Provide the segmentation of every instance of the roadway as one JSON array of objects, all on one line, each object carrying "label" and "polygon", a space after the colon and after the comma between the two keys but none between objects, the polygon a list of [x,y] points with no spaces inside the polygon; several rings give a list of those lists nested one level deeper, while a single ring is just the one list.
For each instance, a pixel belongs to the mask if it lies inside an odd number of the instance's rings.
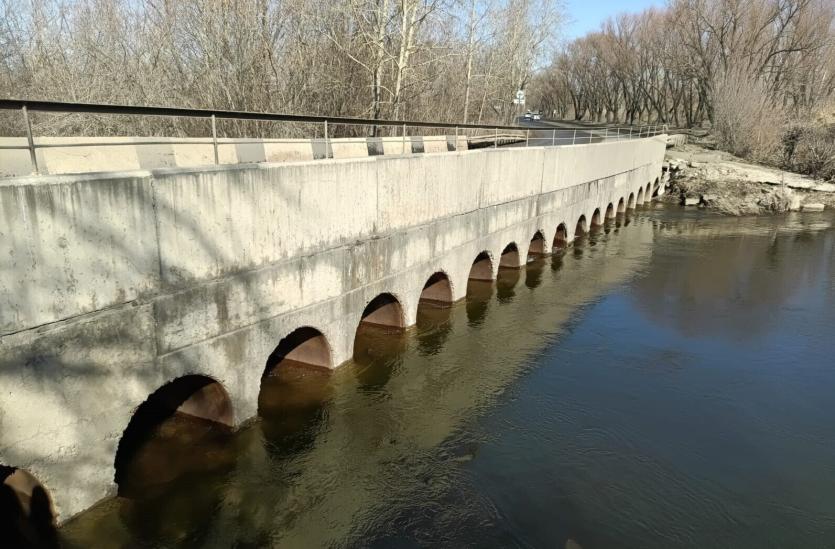
[{"label": "roadway", "polygon": [[[529,146],[542,146],[579,144],[598,143],[604,141],[607,134],[606,127],[596,128],[581,124],[569,122],[562,122],[542,120],[537,121],[527,120],[523,117],[517,117],[517,124],[530,128],[528,142]],[[524,143],[520,143],[508,146],[524,146]],[[609,139],[614,135],[609,131]]]}]

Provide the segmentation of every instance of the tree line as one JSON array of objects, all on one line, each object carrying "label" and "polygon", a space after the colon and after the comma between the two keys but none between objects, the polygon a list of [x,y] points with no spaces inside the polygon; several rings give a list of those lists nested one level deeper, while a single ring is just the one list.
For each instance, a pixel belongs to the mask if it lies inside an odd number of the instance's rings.
[{"label": "tree line", "polygon": [[[0,96],[37,99],[214,108],[221,109],[479,123],[510,123],[517,109],[511,102],[516,90],[527,86],[537,68],[554,45],[552,38],[564,18],[557,0],[0,0]],[[73,132],[98,135],[158,133],[190,134],[203,122],[72,115],[36,117],[38,134]],[[225,123],[226,134],[263,135],[274,131],[267,125]],[[5,117],[0,134],[20,130],[14,117]]]},{"label": "tree line", "polygon": [[[830,112],[835,89],[835,2],[831,0],[670,0],[665,8],[619,15],[607,21],[601,29],[568,43],[554,58],[550,66],[536,77],[537,100],[553,117],[600,122],[661,123],[681,127],[711,126],[721,146],[735,153],[769,159],[792,153],[803,128],[829,106]],[[832,141],[833,135],[823,134],[819,139]]]}]

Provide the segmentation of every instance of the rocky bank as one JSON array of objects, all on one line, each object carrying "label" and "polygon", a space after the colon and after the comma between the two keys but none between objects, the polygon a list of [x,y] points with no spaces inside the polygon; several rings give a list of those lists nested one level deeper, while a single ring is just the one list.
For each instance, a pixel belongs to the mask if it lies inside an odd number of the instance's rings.
[{"label": "rocky bank", "polygon": [[835,208],[835,183],[819,181],[809,177],[747,162],[730,154],[710,149],[694,144],[688,144],[667,150],[665,166],[668,188],[665,199],[686,205],[712,208],[731,215],[744,215],[782,212],[796,210],[814,211],[823,208]]}]

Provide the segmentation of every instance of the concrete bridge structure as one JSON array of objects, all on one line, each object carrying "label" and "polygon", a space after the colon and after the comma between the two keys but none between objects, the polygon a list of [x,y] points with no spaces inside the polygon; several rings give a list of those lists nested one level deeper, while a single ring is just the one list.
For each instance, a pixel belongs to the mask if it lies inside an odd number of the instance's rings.
[{"label": "concrete bridge structure", "polygon": [[24,496],[42,483],[61,521],[118,492],[121,469],[144,432],[167,414],[178,412],[236,427],[257,414],[262,379],[286,361],[321,368],[335,368],[353,357],[355,335],[361,324],[399,331],[414,324],[419,306],[441,306],[465,298],[469,280],[493,280],[499,268],[520,269],[528,256],[548,253],[659,192],[666,135],[649,138],[571,146],[481,150],[350,159],[0,179],[0,258],[0,461],[1,465],[20,469],[5,482]]}]

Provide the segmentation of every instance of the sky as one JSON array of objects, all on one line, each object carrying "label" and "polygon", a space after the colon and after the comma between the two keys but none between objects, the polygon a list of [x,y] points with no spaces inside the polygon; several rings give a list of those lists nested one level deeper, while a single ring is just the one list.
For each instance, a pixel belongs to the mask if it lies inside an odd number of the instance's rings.
[{"label": "sky", "polygon": [[662,7],[666,4],[666,0],[567,0],[566,5],[570,21],[565,28],[565,38],[571,39],[581,36],[590,31],[597,30],[602,22],[609,17],[621,12],[637,12],[652,6]]}]

